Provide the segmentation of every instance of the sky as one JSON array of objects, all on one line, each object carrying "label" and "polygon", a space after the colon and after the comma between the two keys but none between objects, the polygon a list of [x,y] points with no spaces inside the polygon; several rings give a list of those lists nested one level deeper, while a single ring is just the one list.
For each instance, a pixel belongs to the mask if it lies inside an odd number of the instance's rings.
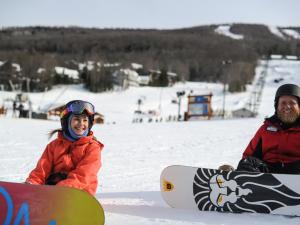
[{"label": "sky", "polygon": [[249,23],[264,24],[274,26],[300,26],[300,0],[202,0],[181,0],[177,1],[171,0],[74,0],[26,0],[22,1],[18,0],[0,0],[0,28],[15,26],[73,26],[103,28],[143,28],[166,29],[189,27],[202,25],[232,23]]}]

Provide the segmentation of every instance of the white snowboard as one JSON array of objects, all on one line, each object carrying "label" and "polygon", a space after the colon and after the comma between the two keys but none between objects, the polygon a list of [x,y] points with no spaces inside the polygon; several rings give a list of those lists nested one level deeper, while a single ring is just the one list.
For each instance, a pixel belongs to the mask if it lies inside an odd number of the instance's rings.
[{"label": "white snowboard", "polygon": [[190,209],[195,209],[203,211],[237,212],[266,213],[294,216],[300,216],[300,175],[275,174],[259,173],[254,173],[235,171],[228,172],[219,170],[193,167],[185,166],[176,165],[165,168],[162,172],[160,182],[162,196],[168,205],[175,208]]}]

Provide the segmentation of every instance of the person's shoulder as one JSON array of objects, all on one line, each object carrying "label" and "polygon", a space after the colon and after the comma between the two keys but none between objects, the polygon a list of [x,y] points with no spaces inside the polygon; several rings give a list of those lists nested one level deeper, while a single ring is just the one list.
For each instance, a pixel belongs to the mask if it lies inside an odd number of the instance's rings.
[{"label": "person's shoulder", "polygon": [[51,140],[48,144],[49,147],[53,147],[60,144],[61,142],[62,141],[58,138],[54,138],[56,139]]},{"label": "person's shoulder", "polygon": [[84,143],[88,144],[89,147],[87,148],[96,148],[102,150],[102,148],[105,146],[94,136],[93,132],[90,132],[88,136],[83,139],[82,138],[83,143]]},{"label": "person's shoulder", "polygon": [[101,147],[101,150],[104,146],[104,144],[96,138],[96,137],[92,131],[90,131],[88,138],[89,136],[90,140],[89,142],[93,145],[97,145]]},{"label": "person's shoulder", "polygon": [[280,121],[276,115],[273,115],[273,116],[265,118],[263,125],[267,126],[271,125],[278,126],[278,125],[280,122]]},{"label": "person's shoulder", "polygon": [[273,116],[266,118],[263,124],[260,129],[264,131],[267,131],[276,132],[280,130],[281,130],[281,128],[280,121],[276,115],[273,115]]},{"label": "person's shoulder", "polygon": [[65,137],[61,134],[63,133],[59,131],[57,134],[57,137],[56,137],[47,144],[50,146],[55,146],[63,144],[64,142],[68,142],[68,140],[64,138]]},{"label": "person's shoulder", "polygon": [[104,147],[104,144],[98,140],[94,135],[91,140],[92,144],[99,146],[101,149]]}]

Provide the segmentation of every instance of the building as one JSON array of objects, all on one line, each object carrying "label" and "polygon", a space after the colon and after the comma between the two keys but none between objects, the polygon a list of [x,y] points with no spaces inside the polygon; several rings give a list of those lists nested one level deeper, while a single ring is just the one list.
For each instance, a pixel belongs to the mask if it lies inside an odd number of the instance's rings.
[{"label": "building", "polygon": [[139,85],[139,76],[137,72],[133,70],[129,69],[121,69],[115,71],[112,76],[113,76],[113,83],[118,86],[123,87],[121,88],[126,89],[131,86],[136,87],[140,86]]},{"label": "building", "polygon": [[245,108],[240,108],[242,109],[239,109],[232,111],[232,116],[235,117],[241,118],[254,117],[256,116],[256,112],[255,114],[254,112],[250,110]]}]

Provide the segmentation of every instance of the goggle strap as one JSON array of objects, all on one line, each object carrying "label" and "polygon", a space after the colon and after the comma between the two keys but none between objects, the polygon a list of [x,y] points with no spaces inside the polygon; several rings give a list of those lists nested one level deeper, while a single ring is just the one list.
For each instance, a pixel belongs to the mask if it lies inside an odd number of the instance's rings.
[{"label": "goggle strap", "polygon": [[66,108],[61,112],[60,116],[61,118],[67,114],[68,114],[68,109]]}]

